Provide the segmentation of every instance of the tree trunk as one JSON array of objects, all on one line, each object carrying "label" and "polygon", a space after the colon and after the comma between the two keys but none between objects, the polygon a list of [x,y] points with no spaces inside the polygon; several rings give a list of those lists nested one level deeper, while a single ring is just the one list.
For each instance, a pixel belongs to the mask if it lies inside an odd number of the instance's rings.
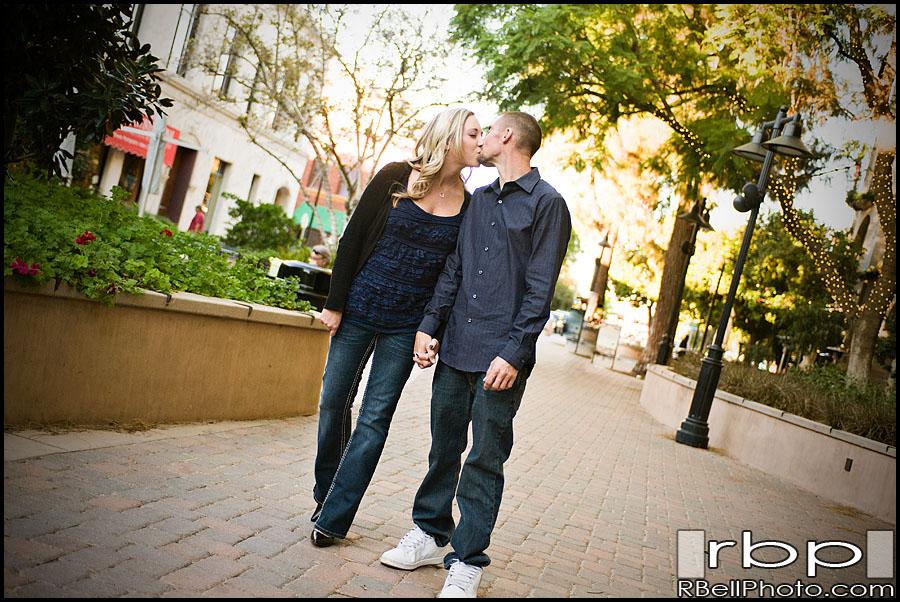
[{"label": "tree trunk", "polygon": [[[663,272],[656,306],[650,324],[650,329],[647,342],[640,358],[632,370],[633,375],[644,376],[648,364],[655,363],[663,336],[667,332],[672,311],[678,296],[677,288],[681,279],[681,275],[688,256],[680,250],[682,242],[690,239],[692,225],[686,221],[676,219],[665,256]],[[687,210],[680,207],[678,213],[682,213]]]},{"label": "tree trunk", "polygon": [[887,152],[881,151],[876,158],[872,189],[874,193],[879,222],[885,239],[885,251],[881,260],[880,273],[863,303],[853,328],[847,374],[848,380],[868,380],[875,348],[882,321],[886,315],[895,296],[896,280],[896,198],[892,193],[893,166],[896,154],[894,150]]},{"label": "tree trunk", "polygon": [[877,312],[872,310],[864,310],[855,322],[853,340],[850,349],[847,371],[847,381],[866,381],[870,373],[877,340],[883,317]]}]

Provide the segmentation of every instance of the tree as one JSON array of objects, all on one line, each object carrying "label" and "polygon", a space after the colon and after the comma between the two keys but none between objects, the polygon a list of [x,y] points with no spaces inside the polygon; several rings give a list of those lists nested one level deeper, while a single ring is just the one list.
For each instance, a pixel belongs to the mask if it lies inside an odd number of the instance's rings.
[{"label": "tree", "polygon": [[59,147],[70,134],[76,135],[81,142],[101,141],[121,125],[142,120],[144,115],[163,114],[162,107],[172,107],[171,99],[160,98],[157,58],[149,53],[149,45],[142,46],[130,30],[132,5],[68,4],[9,4],[4,6],[4,172],[11,163],[33,161],[42,169],[60,175],[64,162],[73,155]]},{"label": "tree", "polygon": [[[758,122],[778,105],[778,90],[771,78],[761,74],[755,86],[738,91],[733,59],[710,53],[705,46],[706,31],[715,18],[712,5],[459,5],[453,21],[455,37],[471,45],[480,61],[489,66],[485,95],[507,109],[534,107],[541,112],[541,124],[548,130],[573,131],[579,140],[589,141],[590,153],[573,158],[573,166],[584,168],[589,164],[601,172],[606,155],[605,138],[625,117],[653,117],[671,128],[672,136],[655,165],[668,175],[680,199],[673,214],[685,212],[713,185],[736,188],[752,176],[751,168],[726,152],[742,143],[737,121]],[[673,219],[649,341],[634,371],[641,374],[653,358],[667,324],[686,257],[680,250],[681,242],[689,238],[690,225]]]},{"label": "tree", "polygon": [[551,309],[569,309],[572,305],[574,301],[576,292],[574,287],[574,283],[569,273],[569,269],[574,259],[581,252],[580,241],[576,232],[572,232],[567,245],[567,250],[563,262],[560,274],[554,290],[554,295],[551,304]]},{"label": "tree", "polygon": [[297,241],[298,231],[298,226],[291,218],[287,217],[278,206],[271,204],[256,205],[229,193],[224,194],[235,201],[235,207],[229,210],[229,216],[235,220],[223,239],[224,244],[234,247],[256,250],[268,250],[289,247]]},{"label": "tree", "polygon": [[[367,16],[365,26],[354,30],[360,23],[356,8],[334,5],[278,5],[207,5],[206,13],[220,17],[225,26],[228,44],[207,42],[203,64],[209,73],[238,85],[232,97],[248,104],[240,123],[252,140],[282,162],[300,184],[302,174],[295,173],[258,138],[259,129],[270,126],[297,140],[302,138],[309,144],[324,182],[331,167],[338,171],[346,189],[348,214],[354,208],[359,194],[374,174],[374,169],[396,138],[411,138],[421,125],[418,117],[427,105],[412,103],[417,93],[435,86],[441,79],[431,63],[446,54],[436,34],[426,30],[425,18],[418,19],[400,8],[384,5]],[[324,186],[333,222],[334,216],[330,198],[330,186]]]},{"label": "tree", "polygon": [[[896,83],[896,15],[887,10],[888,5],[861,5],[832,4],[828,5],[720,5],[718,26],[710,31],[710,42],[728,47],[741,62],[741,68],[749,74],[767,70],[791,90],[791,109],[808,113],[814,121],[837,115],[857,122],[861,132],[868,132],[869,140],[848,140],[844,153],[861,142],[873,146],[874,162],[871,191],[885,239],[885,252],[879,273],[866,298],[859,300],[851,285],[841,278],[837,265],[825,250],[826,242],[799,219],[792,203],[798,184],[794,174],[795,164],[788,161],[782,174],[771,187],[784,213],[786,227],[812,256],[837,307],[854,323],[848,366],[848,377],[859,380],[868,377],[880,327],[895,297],[896,279],[896,199],[893,178],[896,155],[895,131],[896,109],[894,87]],[[844,79],[834,67],[847,63],[855,69],[858,80]]]},{"label": "tree", "polygon": [[[778,336],[789,336],[791,350],[801,355],[807,355],[840,344],[846,317],[832,306],[831,297],[811,256],[803,251],[802,245],[790,235],[784,224],[785,217],[779,213],[773,213],[761,220],[748,252],[747,261],[734,306],[734,326],[748,334],[750,345],[759,344],[767,350],[767,355],[758,359],[779,360],[782,343]],[[816,224],[811,214],[799,211],[796,216],[806,228],[828,243],[827,253],[833,260],[842,281],[851,287],[858,279],[856,260],[858,249],[854,248],[844,232],[837,232]],[[735,249],[740,245],[740,239],[734,239],[733,245]]]},{"label": "tree", "polygon": [[[895,77],[895,17],[882,6],[820,5],[557,5],[541,6],[483,5],[456,8],[456,36],[472,43],[480,60],[490,67],[487,95],[509,108],[531,106],[543,111],[542,124],[551,129],[570,129],[592,144],[593,156],[575,159],[576,166],[604,156],[603,139],[624,115],[651,115],[672,128],[670,150],[678,160],[669,163],[682,198],[681,212],[708,186],[736,189],[752,178],[751,166],[731,155],[729,150],[747,141],[745,128],[771,119],[779,105],[788,104],[791,112],[810,111],[817,115],[852,114],[852,108],[842,103],[829,59],[829,48],[859,67],[864,106],[893,133],[895,109],[891,92]],[[880,192],[879,220],[883,223],[888,248],[880,276],[868,300],[858,309],[856,333],[871,350],[881,318],[893,299],[895,286],[895,200],[891,195],[895,147],[878,152],[873,188]],[[684,260],[676,247],[686,236],[689,227],[676,221],[669,244],[648,347],[657,346]],[[819,152],[820,162],[808,162],[799,172],[789,160],[782,175],[775,174],[770,189],[788,215],[792,215],[790,200],[828,154]],[[872,356],[862,349],[859,361],[851,351],[850,376],[863,376]],[[872,68],[874,41],[888,37],[889,49],[876,57],[879,68]],[[809,248],[818,248],[802,230],[792,231]],[[646,350],[634,371],[640,372],[651,353]],[[827,254],[818,253],[817,265],[827,266]],[[833,268],[825,283],[835,278]]]}]

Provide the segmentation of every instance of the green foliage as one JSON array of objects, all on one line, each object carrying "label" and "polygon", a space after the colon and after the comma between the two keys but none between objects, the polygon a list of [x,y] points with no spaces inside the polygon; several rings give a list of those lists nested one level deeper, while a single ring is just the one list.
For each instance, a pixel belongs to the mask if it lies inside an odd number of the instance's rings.
[{"label": "green foliage", "polygon": [[270,279],[258,266],[259,256],[246,253],[233,265],[220,253],[219,238],[208,234],[187,233],[172,229],[167,221],[153,217],[138,217],[133,208],[123,205],[124,192],[116,188],[111,199],[77,187],[66,187],[53,180],[44,181],[29,174],[17,173],[4,186],[4,276],[14,276],[24,286],[41,286],[53,279],[65,281],[87,296],[112,306],[117,292],[141,294],[141,288],[167,293],[181,291],[305,311],[310,309],[308,302],[296,300],[296,279]]},{"label": "green foliage", "polygon": [[[843,314],[832,310],[830,297],[812,259],[784,228],[782,214],[776,213],[761,220],[754,232],[734,306],[734,325],[749,336],[751,344],[761,344],[769,353],[754,353],[754,359],[778,360],[780,356],[781,346],[777,336],[789,336],[792,352],[806,355],[829,346],[840,345],[845,324]],[[831,231],[814,223],[811,215],[798,212],[799,217],[822,238],[830,241],[828,251],[840,268],[848,284],[852,285],[856,277],[856,252],[845,233]],[[741,242],[735,239],[735,247]]]},{"label": "green foliage", "polygon": [[[734,188],[753,175],[751,167],[727,151],[742,143],[746,134],[739,129],[737,120],[752,124],[766,119],[786,96],[763,71],[751,82],[742,82],[726,49],[708,48],[705,36],[715,16],[713,5],[618,4],[532,5],[475,4],[457,5],[453,25],[455,38],[471,46],[479,61],[488,67],[486,97],[499,103],[503,110],[534,107],[542,114],[542,124],[549,130],[573,130],[580,140],[591,141],[592,156],[578,158],[582,166],[590,160],[599,171],[607,150],[603,140],[622,118],[639,115],[656,117],[671,127],[674,133],[670,148],[678,155],[680,183],[692,189],[703,180]],[[762,88],[766,94],[752,94]]]},{"label": "green foliage", "polygon": [[566,266],[573,262],[577,256],[581,251],[580,239],[574,229],[571,232],[563,262],[563,266]]},{"label": "green foliage", "polygon": [[[784,374],[773,374],[745,364],[725,362],[718,385],[720,389],[747,399],[851,433],[896,447],[896,383],[892,379],[887,386],[849,380],[841,370],[830,366],[817,366],[807,370],[793,370]],[[699,353],[687,353],[682,358],[673,360],[672,367],[678,373],[696,380],[699,374],[702,357]]]},{"label": "green foliage", "polygon": [[655,303],[655,299],[649,296],[639,289],[633,287],[625,282],[610,278],[616,298],[622,300],[627,301],[634,307],[652,307]]},{"label": "green foliage", "polygon": [[99,142],[122,124],[139,121],[173,105],[170,99],[160,99],[161,88],[156,82],[161,69],[147,44],[142,47],[130,29],[131,21],[131,5],[73,4],[4,4],[4,165],[25,160],[35,160],[42,169],[59,174],[63,163],[71,154],[58,148],[69,134],[73,133],[83,142]]},{"label": "green foliage", "polygon": [[276,205],[266,204],[255,205],[232,194],[226,193],[223,196],[233,199],[237,205],[229,210],[229,215],[238,220],[226,233],[223,242],[229,246],[258,251],[288,247],[296,243],[300,233],[298,225],[284,213],[283,209]]},{"label": "green foliage", "polygon": [[886,368],[890,368],[892,363],[896,358],[896,308],[894,307],[885,319],[885,329],[888,333],[888,337],[879,338],[876,344],[875,353],[875,357],[879,363]]},{"label": "green foliage", "polygon": [[551,310],[562,309],[568,310],[572,305],[574,301],[576,292],[571,276],[568,275],[568,267],[575,259],[581,251],[580,241],[576,232],[572,229],[567,247],[560,276],[555,286],[553,298],[551,302]]},{"label": "green foliage", "polygon": [[575,298],[575,288],[567,277],[561,277],[557,282],[551,304],[550,310],[564,309],[568,310],[574,302]]}]

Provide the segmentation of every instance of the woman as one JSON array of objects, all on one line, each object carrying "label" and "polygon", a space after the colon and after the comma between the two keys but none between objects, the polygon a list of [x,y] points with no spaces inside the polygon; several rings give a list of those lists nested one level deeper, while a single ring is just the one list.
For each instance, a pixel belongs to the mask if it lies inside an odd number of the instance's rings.
[{"label": "woman", "polygon": [[[366,188],[339,243],[334,263],[329,295],[319,318],[332,335],[325,369],[319,409],[318,451],[316,456],[314,498],[318,506],[311,519],[315,524],[310,540],[320,548],[345,538],[378,462],[401,391],[411,371],[416,330],[448,254],[455,248],[460,222],[470,200],[459,172],[464,168],[477,166],[483,133],[472,111],[448,108],[429,122],[417,143],[413,160],[386,165]],[[362,372],[371,355],[372,365],[356,424],[351,437],[351,408]]]}]

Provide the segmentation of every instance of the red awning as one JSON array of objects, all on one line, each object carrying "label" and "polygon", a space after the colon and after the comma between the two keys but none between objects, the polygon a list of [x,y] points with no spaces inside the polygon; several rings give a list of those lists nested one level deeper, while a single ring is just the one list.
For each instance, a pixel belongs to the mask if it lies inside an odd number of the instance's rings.
[{"label": "red awning", "polygon": [[[146,158],[149,141],[149,136],[128,132],[118,129],[104,140],[105,144],[134,155]],[[166,144],[163,157],[163,162],[167,167],[172,167],[177,146],[173,144]],[[152,122],[146,118],[141,124],[132,124],[130,125],[148,132],[152,131]],[[166,137],[173,139],[179,139],[180,131],[171,127],[166,126]]]}]

